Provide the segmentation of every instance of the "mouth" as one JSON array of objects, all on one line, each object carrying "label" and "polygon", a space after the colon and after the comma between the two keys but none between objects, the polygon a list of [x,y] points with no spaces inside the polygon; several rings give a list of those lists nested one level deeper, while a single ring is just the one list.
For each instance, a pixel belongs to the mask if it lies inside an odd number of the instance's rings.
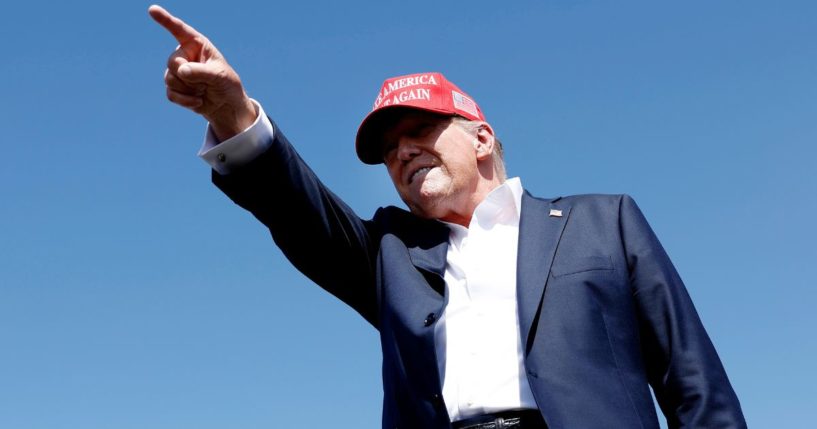
[{"label": "mouth", "polygon": [[421,175],[429,171],[434,167],[432,166],[425,166],[419,168],[412,173],[409,177],[408,182],[410,184],[412,184],[416,178],[417,178]]}]

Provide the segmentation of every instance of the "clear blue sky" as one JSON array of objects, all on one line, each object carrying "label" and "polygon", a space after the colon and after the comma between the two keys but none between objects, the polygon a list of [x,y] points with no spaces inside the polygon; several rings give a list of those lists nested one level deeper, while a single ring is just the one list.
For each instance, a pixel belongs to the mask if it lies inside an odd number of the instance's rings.
[{"label": "clear blue sky", "polygon": [[[209,36],[239,71],[250,94],[260,102],[324,180],[365,218],[381,205],[400,204],[383,168],[360,165],[353,152],[353,136],[385,77],[421,71],[441,71],[478,101],[506,147],[509,171],[537,196],[583,193],[629,193],[635,197],[676,264],[719,351],[751,426],[759,428],[813,428],[817,391],[816,281],[812,274],[817,261],[817,3],[810,1],[761,1],[615,2],[603,1],[339,2],[235,2],[171,1],[162,4]],[[0,15],[0,142],[3,158],[0,183],[0,429],[244,428],[379,427],[381,405],[380,358],[377,334],[362,319],[290,268],[261,225],[210,185],[208,167],[195,156],[205,128],[203,119],[166,101],[162,77],[165,61],[177,43],[147,16],[148,2],[13,2]]]}]

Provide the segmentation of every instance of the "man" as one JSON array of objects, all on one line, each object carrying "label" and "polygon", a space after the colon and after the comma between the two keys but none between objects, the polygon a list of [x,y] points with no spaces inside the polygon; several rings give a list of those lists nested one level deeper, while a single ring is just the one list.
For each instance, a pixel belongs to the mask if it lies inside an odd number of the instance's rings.
[{"label": "man", "polygon": [[525,193],[518,178],[506,180],[500,145],[476,102],[439,73],[420,73],[385,80],[371,111],[359,128],[356,144],[358,158],[369,164],[384,163],[397,190],[411,212],[393,207],[380,208],[371,220],[363,220],[323,185],[258,106],[245,93],[238,76],[206,37],[157,6],[150,7],[150,15],[175,36],[181,46],[170,56],[165,77],[168,99],[203,115],[209,122],[208,136],[200,155],[213,166],[213,183],[264,223],[289,260],[316,283],[354,308],[380,332],[383,357],[383,428],[658,428],[658,422],[648,386],[652,386],[670,427],[746,427],[739,404],[716,353],[674,268],[632,199],[626,196],[592,195],[543,200]]}]

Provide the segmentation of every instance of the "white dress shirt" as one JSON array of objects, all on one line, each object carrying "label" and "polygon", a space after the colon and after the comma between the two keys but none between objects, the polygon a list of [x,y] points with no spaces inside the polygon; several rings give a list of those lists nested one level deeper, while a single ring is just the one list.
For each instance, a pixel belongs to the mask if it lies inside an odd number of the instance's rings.
[{"label": "white dress shirt", "polygon": [[517,249],[522,191],[520,178],[512,178],[491,192],[476,208],[468,228],[451,223],[445,276],[447,304],[435,328],[435,341],[443,395],[451,420],[455,421],[481,414],[517,408],[537,408],[526,377],[517,308],[516,287]]},{"label": "white dress shirt", "polygon": [[[476,209],[468,228],[451,223],[445,275],[447,305],[435,327],[435,344],[444,400],[451,420],[455,421],[480,414],[518,408],[537,408],[526,377],[517,310],[516,287],[517,249],[522,188],[519,178],[512,178],[491,192]],[[208,125],[204,143],[197,155],[220,174],[226,174],[251,161],[268,149],[275,130],[258,102],[252,100],[258,112],[257,120],[241,133],[220,143]]]}]

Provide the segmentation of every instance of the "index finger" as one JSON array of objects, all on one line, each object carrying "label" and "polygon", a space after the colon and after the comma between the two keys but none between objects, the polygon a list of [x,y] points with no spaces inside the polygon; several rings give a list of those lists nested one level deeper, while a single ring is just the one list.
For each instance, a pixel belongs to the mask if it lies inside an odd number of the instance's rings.
[{"label": "index finger", "polygon": [[183,45],[190,40],[203,35],[180,19],[174,16],[160,6],[156,5],[151,5],[148,10],[151,17],[159,24],[171,33],[178,42]]}]

